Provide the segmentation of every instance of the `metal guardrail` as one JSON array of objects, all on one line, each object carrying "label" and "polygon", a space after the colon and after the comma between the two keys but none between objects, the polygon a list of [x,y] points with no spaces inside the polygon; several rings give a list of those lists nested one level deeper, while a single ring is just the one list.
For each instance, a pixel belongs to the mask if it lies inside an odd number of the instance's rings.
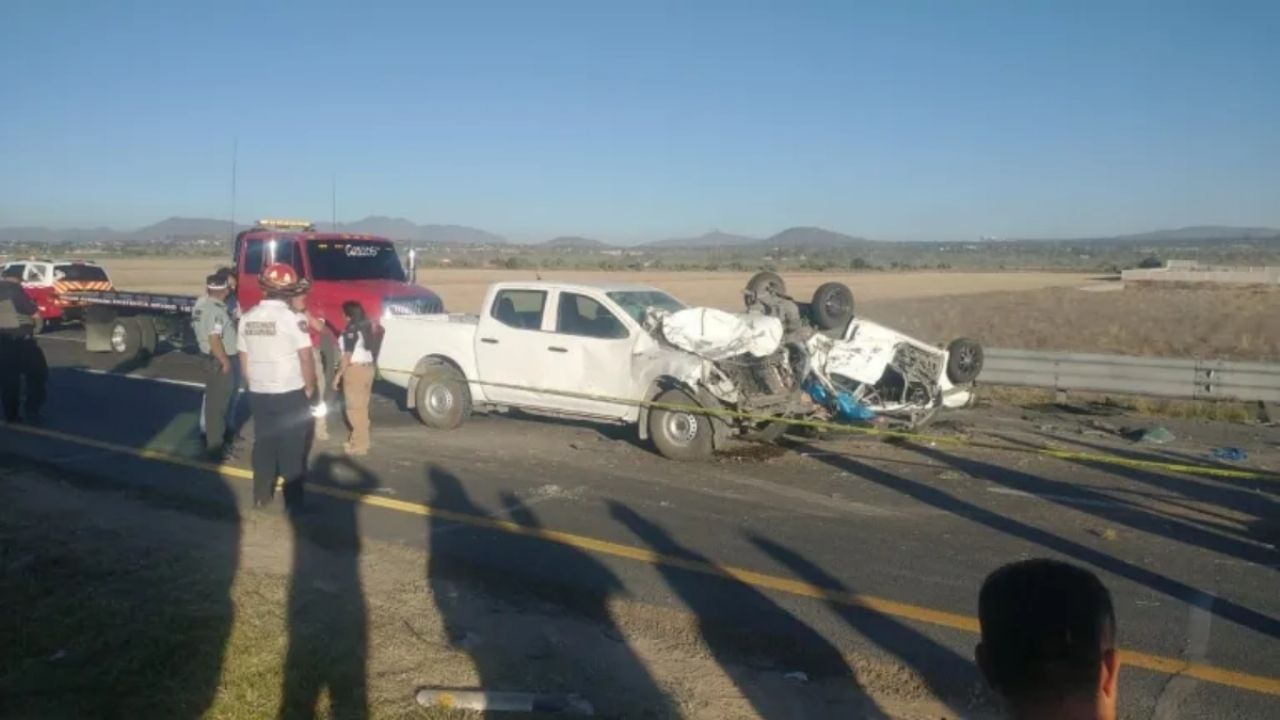
[{"label": "metal guardrail", "polygon": [[990,348],[985,350],[985,363],[979,380],[983,383],[1047,388],[1065,391],[1071,390],[1121,393],[1192,399],[1280,402],[1280,364],[1157,358],[1099,354],[1043,352]]}]

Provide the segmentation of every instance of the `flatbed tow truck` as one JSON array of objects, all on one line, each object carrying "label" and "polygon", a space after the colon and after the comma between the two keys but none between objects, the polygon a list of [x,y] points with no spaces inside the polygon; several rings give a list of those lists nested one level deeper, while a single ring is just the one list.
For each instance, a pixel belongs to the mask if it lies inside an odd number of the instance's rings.
[{"label": "flatbed tow truck", "polygon": [[[410,249],[407,267],[400,263],[394,244],[386,238],[360,234],[319,232],[307,221],[262,219],[236,236],[232,261],[237,280],[237,299],[242,312],[251,308],[263,298],[257,279],[262,267],[275,261],[289,264],[311,283],[309,309],[336,331],[345,325],[341,308],[348,299],[360,302],[374,323],[376,336],[381,334],[381,318],[390,315],[413,315],[443,312],[442,302],[436,294],[415,284],[415,252]],[[122,362],[144,361],[164,343],[190,352],[195,345],[189,317],[199,296],[113,290],[70,293],[84,308],[86,351],[114,353]]]}]

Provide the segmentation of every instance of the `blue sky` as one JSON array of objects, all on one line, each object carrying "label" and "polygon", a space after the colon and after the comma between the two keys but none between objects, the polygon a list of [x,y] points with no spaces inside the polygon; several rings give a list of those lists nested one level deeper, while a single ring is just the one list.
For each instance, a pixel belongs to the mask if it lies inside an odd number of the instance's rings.
[{"label": "blue sky", "polygon": [[170,215],[228,217],[233,139],[239,142],[238,218],[271,215],[330,217],[330,177],[337,175],[339,219],[378,214],[479,226],[524,240],[575,233],[625,241],[723,230],[763,236],[792,225],[815,225],[884,239],[963,239],[994,236],[1081,236],[1205,223],[1280,226],[1280,2],[1138,1],[698,2],[195,2],[0,0],[0,224],[140,226]]}]

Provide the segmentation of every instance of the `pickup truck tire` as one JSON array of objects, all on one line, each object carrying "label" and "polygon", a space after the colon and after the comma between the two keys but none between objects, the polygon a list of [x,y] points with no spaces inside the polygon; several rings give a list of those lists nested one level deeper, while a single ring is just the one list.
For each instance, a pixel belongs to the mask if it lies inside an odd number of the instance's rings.
[{"label": "pickup truck tire", "polygon": [[[679,461],[693,461],[705,459],[713,453],[713,429],[710,416],[698,413],[671,411],[659,407],[651,410],[648,417],[648,432],[658,453],[669,459]],[[664,392],[656,398],[655,402],[661,405],[697,406],[698,402],[682,390],[672,389]]]},{"label": "pickup truck tire", "polygon": [[468,420],[472,411],[472,404],[468,385],[464,376],[455,368],[449,365],[435,364],[426,366],[416,384],[415,410],[421,422],[434,429],[449,430],[458,428]]},{"label": "pickup truck tire", "polygon": [[110,332],[110,346],[113,353],[124,361],[135,360],[143,351],[143,340],[142,329],[138,321],[130,316],[115,319]]},{"label": "pickup truck tire", "polygon": [[776,273],[769,271],[761,271],[752,276],[747,283],[746,289],[751,292],[758,295],[767,291],[777,296],[785,296],[786,290],[786,286],[784,280]]},{"label": "pickup truck tire", "polygon": [[33,331],[33,335],[39,335],[43,333],[47,326],[51,324],[51,321],[47,322],[43,317],[37,316],[34,318]]},{"label": "pickup truck tire", "polygon": [[981,372],[984,362],[984,355],[982,346],[976,341],[966,338],[959,338],[951,342],[948,347],[948,358],[946,370],[948,379],[953,383],[959,385],[973,382]]},{"label": "pickup truck tire", "polygon": [[832,330],[842,328],[848,324],[854,315],[854,299],[852,291],[847,285],[837,282],[830,282],[817,287],[810,308],[810,314],[815,325],[822,330]]}]

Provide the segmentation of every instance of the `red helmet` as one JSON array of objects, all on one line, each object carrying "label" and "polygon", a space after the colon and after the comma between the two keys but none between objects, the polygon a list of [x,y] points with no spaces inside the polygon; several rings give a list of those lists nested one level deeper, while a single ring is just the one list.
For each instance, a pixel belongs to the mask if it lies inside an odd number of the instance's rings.
[{"label": "red helmet", "polygon": [[272,263],[265,266],[260,273],[259,282],[265,292],[287,296],[299,295],[306,292],[309,288],[309,283],[304,279],[300,279],[292,266],[284,263]]}]

